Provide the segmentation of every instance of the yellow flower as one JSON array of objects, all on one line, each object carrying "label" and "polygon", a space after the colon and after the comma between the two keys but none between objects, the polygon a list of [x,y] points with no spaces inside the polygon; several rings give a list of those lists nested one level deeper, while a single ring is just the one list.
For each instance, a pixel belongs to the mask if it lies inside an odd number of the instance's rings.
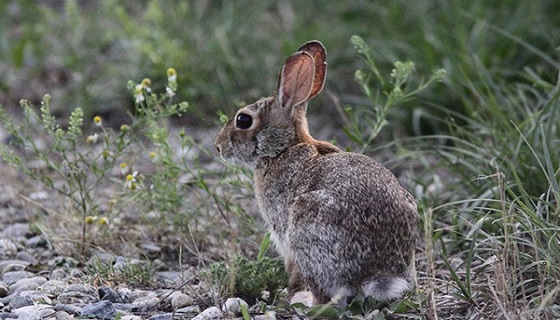
[{"label": "yellow flower", "polygon": [[177,74],[175,69],[173,68],[168,68],[167,71],[168,81],[173,82],[175,82],[177,78]]},{"label": "yellow flower", "polygon": [[124,186],[132,190],[135,190],[137,186],[136,183],[136,178],[138,175],[138,171],[134,171],[132,174],[128,174],[125,179],[125,183]]},{"label": "yellow flower", "polygon": [[151,80],[148,78],[144,78],[141,83],[141,88],[144,89],[149,89],[151,85]]},{"label": "yellow flower", "polygon": [[108,223],[108,219],[105,217],[103,217],[99,219],[99,224],[102,225],[107,225]]},{"label": "yellow flower", "polygon": [[123,162],[123,163],[120,164],[120,169],[122,174],[124,175],[128,173],[129,172],[129,168],[127,164]]},{"label": "yellow flower", "polygon": [[95,144],[97,142],[98,138],[98,134],[96,133],[93,135],[91,135],[87,136],[86,141],[86,143],[91,144]]},{"label": "yellow flower", "polygon": [[85,223],[88,224],[92,224],[96,219],[97,221],[97,217],[93,216],[86,216],[85,219]]},{"label": "yellow flower", "polygon": [[135,99],[137,103],[143,102],[145,100],[142,88],[142,85],[137,85],[135,88]]},{"label": "yellow flower", "polygon": [[106,160],[111,156],[112,156],[112,153],[108,150],[103,150],[102,155],[103,159]]},{"label": "yellow flower", "polygon": [[102,118],[99,116],[95,116],[93,120],[96,126],[102,126]]},{"label": "yellow flower", "polygon": [[152,150],[149,154],[149,158],[153,161],[155,161],[157,158],[157,153],[153,151]]},{"label": "yellow flower", "polygon": [[121,124],[120,130],[123,132],[127,132],[131,130],[131,127],[129,125],[123,124],[122,126]]}]

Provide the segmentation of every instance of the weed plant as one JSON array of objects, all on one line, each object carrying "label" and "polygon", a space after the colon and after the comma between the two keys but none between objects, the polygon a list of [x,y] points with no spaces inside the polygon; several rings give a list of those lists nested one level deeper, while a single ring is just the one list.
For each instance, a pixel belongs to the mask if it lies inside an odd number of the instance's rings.
[{"label": "weed plant", "polygon": [[[25,99],[21,102],[25,115],[23,123],[19,123],[0,108],[0,122],[10,135],[12,147],[5,145],[0,146],[1,155],[7,163],[25,174],[35,183],[39,183],[54,192],[50,200],[54,207],[47,208],[52,220],[49,227],[42,228],[51,238],[55,244],[68,243],[77,245],[82,259],[87,259],[87,253],[96,246],[109,246],[117,253],[124,253],[137,241],[141,241],[137,232],[129,225],[130,219],[137,224],[151,227],[152,241],[163,241],[174,234],[164,235],[157,229],[172,230],[181,236],[172,239],[178,242],[172,250],[188,242],[191,249],[204,242],[202,235],[206,235],[206,228],[216,220],[233,219],[231,213],[241,214],[242,210],[227,197],[218,196],[216,190],[226,187],[230,180],[220,181],[200,163],[200,158],[209,153],[204,147],[196,142],[182,130],[175,135],[169,134],[169,117],[180,116],[188,110],[189,106],[186,102],[174,103],[177,86],[177,72],[171,67],[168,71],[168,81],[163,94],[152,92],[150,79],[145,79],[140,83],[129,82],[129,87],[135,100],[136,109],[130,124],[121,126],[118,130],[105,126],[101,117],[95,115],[91,132],[86,133],[84,129],[84,116],[81,108],[76,108],[69,117],[67,127],[63,127],[51,113],[50,96],[45,95],[39,113]],[[228,210],[226,215],[210,218],[215,208]],[[57,212],[63,212],[64,226],[52,226],[59,221]],[[123,239],[122,249],[113,241],[115,237]],[[77,229],[81,230],[79,236],[66,233]],[[132,239],[126,239],[129,233],[137,236]],[[76,222],[79,228],[71,227]]]}]

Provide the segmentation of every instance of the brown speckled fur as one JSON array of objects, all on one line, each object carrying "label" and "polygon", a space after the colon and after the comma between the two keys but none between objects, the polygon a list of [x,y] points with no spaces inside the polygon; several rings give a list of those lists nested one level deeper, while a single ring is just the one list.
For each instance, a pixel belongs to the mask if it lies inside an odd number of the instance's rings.
[{"label": "brown speckled fur", "polygon": [[[290,279],[290,292],[307,289],[313,293],[316,303],[326,303],[339,292],[344,299],[360,293],[370,294],[381,300],[392,300],[412,287],[415,279],[413,264],[414,249],[418,238],[417,231],[418,217],[416,204],[413,198],[398,182],[395,176],[380,164],[367,156],[345,152],[331,144],[313,139],[308,131],[305,115],[308,101],[321,91],[326,73],[326,52],[320,42],[312,41],[288,58],[281,71],[275,95],[258,101],[239,110],[221,130],[216,140],[216,146],[223,158],[247,164],[254,168],[255,194],[261,214],[271,233],[274,244],[284,259]],[[242,129],[236,126],[236,117],[241,113],[250,115],[253,121],[250,128]],[[364,292],[365,288],[376,292]]]}]

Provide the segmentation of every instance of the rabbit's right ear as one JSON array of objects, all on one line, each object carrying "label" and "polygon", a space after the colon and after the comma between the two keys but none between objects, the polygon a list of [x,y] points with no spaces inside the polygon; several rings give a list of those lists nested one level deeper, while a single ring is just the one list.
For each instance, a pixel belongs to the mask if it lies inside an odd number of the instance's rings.
[{"label": "rabbit's right ear", "polygon": [[315,65],[315,73],[313,87],[309,99],[313,98],[315,96],[323,89],[326,77],[327,72],[327,68],[326,57],[327,56],[326,49],[321,42],[314,40],[306,43],[297,50],[302,51],[308,52],[314,59]]},{"label": "rabbit's right ear", "polygon": [[303,103],[307,102],[310,98],[314,84],[315,70],[315,66],[313,57],[308,52],[300,51],[291,55],[286,61],[281,70],[278,82],[277,93],[277,97],[283,108],[287,108],[292,112],[294,107]]}]

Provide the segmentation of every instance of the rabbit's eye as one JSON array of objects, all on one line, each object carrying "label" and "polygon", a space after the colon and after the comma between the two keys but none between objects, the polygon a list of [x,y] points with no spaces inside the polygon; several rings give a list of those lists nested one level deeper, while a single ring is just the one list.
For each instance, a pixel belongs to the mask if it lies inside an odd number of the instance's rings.
[{"label": "rabbit's eye", "polygon": [[251,126],[253,122],[253,120],[251,116],[243,113],[239,113],[236,119],[236,124],[237,128],[244,129],[249,129]]}]

